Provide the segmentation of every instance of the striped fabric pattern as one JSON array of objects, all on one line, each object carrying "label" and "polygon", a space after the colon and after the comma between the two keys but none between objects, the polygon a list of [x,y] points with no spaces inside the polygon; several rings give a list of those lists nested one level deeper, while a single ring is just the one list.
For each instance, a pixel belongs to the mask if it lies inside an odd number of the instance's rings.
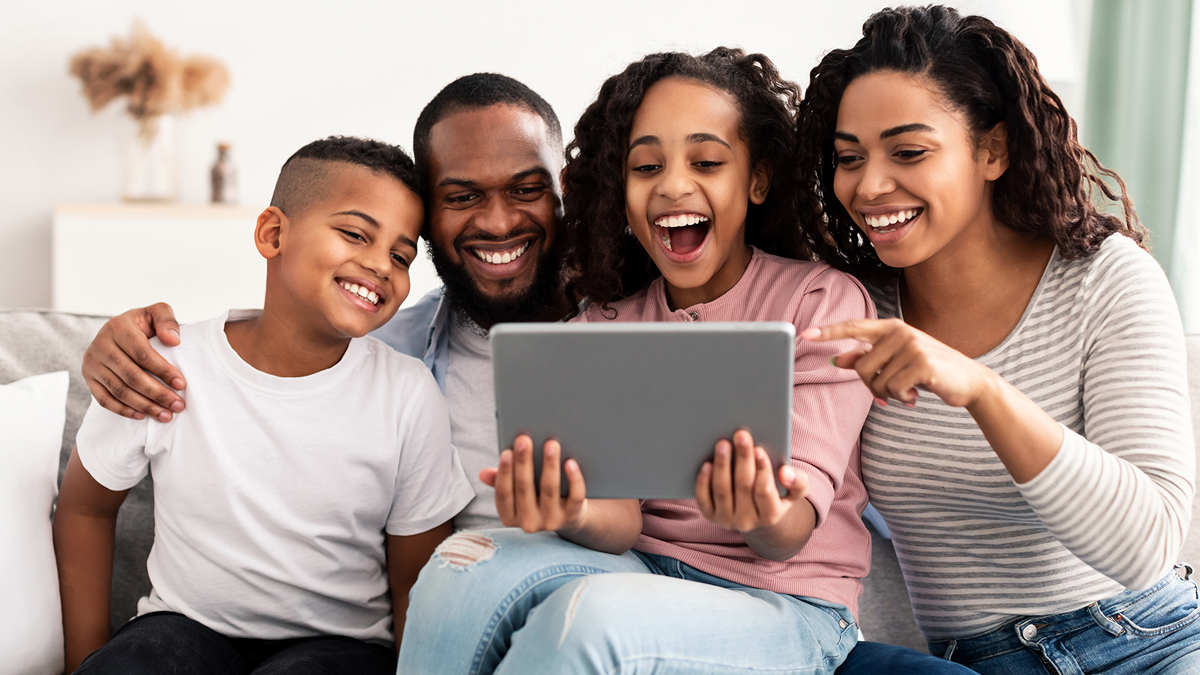
[{"label": "striped fabric pattern", "polygon": [[[1173,566],[1190,521],[1195,469],[1195,452],[1186,379],[1186,353],[1179,314],[1165,276],[1151,256],[1125,237],[1114,234],[1093,254],[1069,262],[1055,252],[1021,322],[1001,344],[978,360],[1029,396],[1064,427],[1064,444],[1051,464],[1029,483],[1016,485],[966,410],[949,406],[925,392],[915,408],[873,406],[862,435],[862,473],[873,503],[888,521],[919,626],[929,640],[957,639],[985,633],[1017,617],[1045,615],[1074,610],[1129,588],[1148,588]],[[900,317],[896,283],[872,291],[881,317]]]}]

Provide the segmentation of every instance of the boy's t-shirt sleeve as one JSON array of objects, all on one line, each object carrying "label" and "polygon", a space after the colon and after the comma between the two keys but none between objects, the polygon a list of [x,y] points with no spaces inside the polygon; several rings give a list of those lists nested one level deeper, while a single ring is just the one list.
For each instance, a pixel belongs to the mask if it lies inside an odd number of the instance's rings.
[{"label": "boy's t-shirt sleeve", "polygon": [[452,444],[447,404],[432,376],[422,367],[420,378],[420,386],[416,387],[400,420],[398,438],[400,453],[395,495],[386,526],[387,534],[402,536],[412,535],[427,531],[449,520],[466,506],[476,496],[466,477],[457,452]]},{"label": "boy's t-shirt sleeve", "polygon": [[149,472],[149,458],[146,453],[146,449],[150,419],[132,420],[110,412],[93,399],[86,413],[76,438],[77,449],[82,464],[96,481],[109,490],[118,491],[128,490],[137,485]]}]

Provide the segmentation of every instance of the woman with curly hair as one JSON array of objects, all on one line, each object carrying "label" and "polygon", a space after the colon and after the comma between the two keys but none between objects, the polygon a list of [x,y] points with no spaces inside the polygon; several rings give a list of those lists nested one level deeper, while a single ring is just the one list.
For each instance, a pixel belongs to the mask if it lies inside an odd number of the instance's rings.
[{"label": "woman with curly hair", "polygon": [[[1181,323],[1166,278],[1142,245],[1146,236],[1119,179],[1077,141],[1076,126],[1045,81],[1027,47],[986,19],[935,6],[883,10],[866,21],[862,39],[851,49],[831,51],[813,71],[798,123],[800,194],[821,217],[824,239],[838,246],[837,264],[869,281],[881,318],[825,324],[801,334],[813,341],[856,339],[871,345],[836,356],[837,365],[859,375],[877,399],[862,433],[862,472],[871,500],[889,523],[919,625],[934,653],[983,673],[1191,673],[1200,670],[1200,607],[1189,567],[1174,565],[1191,517],[1195,466]],[[1122,207],[1113,215],[1096,204],[1100,196]]]},{"label": "woman with curly hair", "polygon": [[[858,435],[872,399],[853,375],[830,364],[836,346],[798,343],[792,462],[776,471],[745,429],[719,444],[697,477],[695,500],[587,500],[580,468],[571,460],[563,465],[570,494],[560,497],[559,446],[547,442],[540,494],[533,479],[531,439],[522,435],[483,478],[495,486],[498,512],[504,524],[524,529],[491,531],[487,540],[470,539],[487,557],[466,570],[428,565],[413,591],[400,662],[400,673],[517,673],[621,672],[645,669],[663,673],[833,673],[857,640],[856,603],[869,562],[869,537],[859,516],[866,497],[857,471]],[[804,326],[875,316],[867,292],[853,277],[811,260],[812,248],[800,236],[790,173],[798,92],[763,55],[721,48],[701,57],[674,53],[651,54],[607,80],[577,125],[563,180],[571,292],[591,300],[578,321],[686,321],[783,320]]]}]

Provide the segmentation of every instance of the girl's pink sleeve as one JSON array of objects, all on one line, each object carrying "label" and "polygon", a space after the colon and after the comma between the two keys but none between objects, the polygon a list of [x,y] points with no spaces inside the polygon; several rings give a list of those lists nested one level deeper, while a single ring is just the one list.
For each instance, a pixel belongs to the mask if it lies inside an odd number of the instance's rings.
[{"label": "girl's pink sleeve", "polygon": [[[830,360],[834,356],[859,346],[856,341],[812,342],[797,338],[795,348],[795,357],[791,451],[793,465],[805,472],[808,479],[808,499],[817,513],[817,526],[823,522],[849,471],[860,475],[858,450],[860,433],[874,398],[855,371],[834,367]],[[827,268],[812,277],[804,289],[795,322],[797,333],[809,327],[827,325],[851,319],[876,318],[876,310],[865,288],[850,275]]]}]

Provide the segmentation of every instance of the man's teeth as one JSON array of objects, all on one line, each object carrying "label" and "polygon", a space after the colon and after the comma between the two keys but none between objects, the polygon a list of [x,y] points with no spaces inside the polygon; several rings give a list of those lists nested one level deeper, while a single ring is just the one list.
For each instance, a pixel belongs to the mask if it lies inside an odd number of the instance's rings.
[{"label": "man's teeth", "polygon": [[912,219],[921,212],[920,208],[873,216],[863,215],[867,225],[876,230],[883,230],[888,229],[895,225],[900,224]]},{"label": "man's teeth", "polygon": [[380,298],[376,293],[356,284],[341,281],[340,285],[345,289],[351,293],[359,296],[359,297],[368,301],[374,305],[378,305]]},{"label": "man's teeth", "polygon": [[478,249],[472,249],[473,253],[480,259],[494,265],[509,263],[520,257],[530,247],[530,242],[527,242],[514,251],[498,252],[489,252]]},{"label": "man's teeth", "polygon": [[706,217],[694,214],[686,214],[675,216],[665,216],[660,218],[655,221],[656,226],[664,228],[670,228],[690,226],[708,222],[708,218]]}]

